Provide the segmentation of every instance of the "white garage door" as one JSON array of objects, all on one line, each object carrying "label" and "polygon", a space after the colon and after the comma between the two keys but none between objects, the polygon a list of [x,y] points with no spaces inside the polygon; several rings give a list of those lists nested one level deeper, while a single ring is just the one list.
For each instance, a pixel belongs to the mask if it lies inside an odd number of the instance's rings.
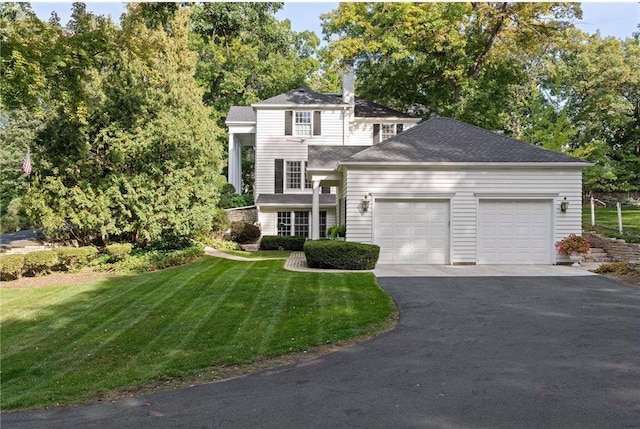
[{"label": "white garage door", "polygon": [[499,201],[481,200],[479,204],[478,225],[478,239],[477,252],[479,264],[552,264],[552,218],[551,213],[552,203],[548,201]]},{"label": "white garage door", "polygon": [[377,200],[375,204],[374,219],[376,244],[380,246],[380,253],[379,264],[447,264],[449,260],[449,201],[381,201]]}]

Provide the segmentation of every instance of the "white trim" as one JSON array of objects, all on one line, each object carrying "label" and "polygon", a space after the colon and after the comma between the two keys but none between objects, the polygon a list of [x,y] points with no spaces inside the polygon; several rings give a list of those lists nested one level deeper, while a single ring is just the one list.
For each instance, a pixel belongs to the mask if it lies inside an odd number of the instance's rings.
[{"label": "white trim", "polygon": [[561,193],[540,193],[536,192],[524,191],[525,192],[511,193],[476,193],[472,194],[479,199],[502,200],[550,200],[558,197]]},{"label": "white trim", "polygon": [[368,162],[360,162],[350,161],[348,162],[339,162],[337,168],[344,167],[372,167],[388,169],[398,167],[423,167],[427,166],[440,167],[459,167],[480,169],[490,167],[494,168],[497,167],[538,168],[543,167],[562,167],[585,168],[595,164],[581,161],[573,162],[396,162],[390,161]]}]

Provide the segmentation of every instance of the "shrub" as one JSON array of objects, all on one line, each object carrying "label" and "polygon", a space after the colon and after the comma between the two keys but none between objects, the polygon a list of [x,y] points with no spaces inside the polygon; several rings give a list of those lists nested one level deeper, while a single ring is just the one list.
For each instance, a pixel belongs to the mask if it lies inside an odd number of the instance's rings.
[{"label": "shrub", "polygon": [[594,272],[599,273],[597,274],[615,273],[620,275],[624,275],[629,273],[630,269],[626,262],[617,262],[613,263],[609,263],[601,264]]},{"label": "shrub", "polygon": [[89,263],[97,254],[97,248],[90,246],[77,248],[73,247],[64,247],[56,249],[59,264],[61,269],[66,270],[71,270],[83,267]]},{"label": "shrub", "polygon": [[226,251],[237,250],[242,250],[242,247],[237,243],[219,238],[208,236],[203,236],[198,238],[202,243],[215,249]]},{"label": "shrub", "polygon": [[263,236],[260,245],[260,250],[280,250],[303,251],[304,245],[306,238],[301,236],[280,236],[266,235],[268,236]]},{"label": "shrub", "polygon": [[131,243],[117,243],[106,246],[106,252],[110,257],[112,261],[122,260],[124,257],[132,252],[133,247]]},{"label": "shrub", "polygon": [[10,254],[8,255],[0,255],[0,279],[4,281],[17,279],[21,275],[24,264],[24,255],[20,254]]},{"label": "shrub", "polygon": [[56,252],[52,250],[46,250],[42,251],[38,251],[29,253],[24,256],[24,270],[31,275],[44,274],[48,274],[54,266],[56,266],[58,262],[58,257]]},{"label": "shrub", "polygon": [[163,239],[151,243],[144,247],[147,250],[158,250],[162,251],[171,250],[179,250],[188,248],[192,247],[194,243],[189,237],[181,236],[168,236]]},{"label": "shrub", "polygon": [[590,248],[590,244],[588,240],[582,236],[571,234],[555,244],[559,254],[568,255],[575,253],[586,254]]},{"label": "shrub", "polygon": [[346,226],[342,225],[335,225],[328,229],[328,234],[330,238],[335,239],[338,237],[343,237],[343,239],[346,235]]},{"label": "shrub", "polygon": [[257,241],[260,237],[261,233],[260,229],[256,226],[252,224],[244,222],[233,222],[231,226],[230,239],[236,243],[245,244],[253,243]]},{"label": "shrub", "polygon": [[360,243],[326,240],[319,241],[307,241],[304,246],[304,251],[308,266],[314,268],[329,268],[351,270],[366,270],[375,268],[379,256],[380,246]]}]

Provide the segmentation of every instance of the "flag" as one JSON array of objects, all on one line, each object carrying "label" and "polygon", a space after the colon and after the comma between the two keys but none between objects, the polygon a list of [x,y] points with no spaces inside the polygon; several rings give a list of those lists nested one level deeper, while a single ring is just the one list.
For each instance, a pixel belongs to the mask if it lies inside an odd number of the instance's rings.
[{"label": "flag", "polygon": [[25,174],[29,176],[31,173],[32,169],[30,155],[30,151],[28,150],[24,158],[22,165],[22,170]]}]

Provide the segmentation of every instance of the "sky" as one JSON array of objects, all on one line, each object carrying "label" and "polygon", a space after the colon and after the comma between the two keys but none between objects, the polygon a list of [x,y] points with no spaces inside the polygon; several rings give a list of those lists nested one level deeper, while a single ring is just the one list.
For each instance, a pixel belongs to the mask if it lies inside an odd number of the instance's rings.
[{"label": "sky", "polygon": [[[626,3],[610,2],[582,2],[583,19],[577,23],[577,27],[588,33],[594,33],[599,29],[602,36],[613,36],[623,39],[632,36],[640,22],[640,2],[635,1]],[[313,30],[322,40],[321,22],[319,16],[337,7],[338,2],[285,2],[285,7],[276,14],[279,19],[290,19],[293,31]],[[41,19],[47,20],[53,10],[57,12],[63,24],[67,22],[70,16],[71,2],[62,3],[56,2],[32,2],[32,8]],[[120,2],[93,2],[87,1],[87,9],[91,12],[104,15],[109,15],[117,21],[124,10],[124,4]]]}]

